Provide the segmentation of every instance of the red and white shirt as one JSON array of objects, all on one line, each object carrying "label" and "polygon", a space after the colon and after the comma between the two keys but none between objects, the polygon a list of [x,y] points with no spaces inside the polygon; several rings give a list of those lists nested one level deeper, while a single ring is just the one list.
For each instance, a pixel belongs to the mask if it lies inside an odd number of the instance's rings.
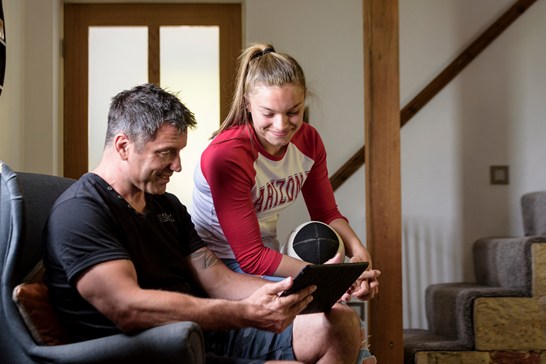
[{"label": "red and white shirt", "polygon": [[291,140],[283,156],[273,156],[264,150],[250,125],[231,128],[217,135],[203,153],[195,171],[194,178],[193,207],[192,218],[198,233],[220,259],[236,259],[244,271],[251,274],[272,275],[277,269],[282,257],[276,232],[279,212],[294,202],[302,192],[311,219],[328,223],[337,218],[344,218],[338,210],[331,185],[329,181],[326,163],[326,152],[322,141],[317,131],[308,124],[304,123]]}]

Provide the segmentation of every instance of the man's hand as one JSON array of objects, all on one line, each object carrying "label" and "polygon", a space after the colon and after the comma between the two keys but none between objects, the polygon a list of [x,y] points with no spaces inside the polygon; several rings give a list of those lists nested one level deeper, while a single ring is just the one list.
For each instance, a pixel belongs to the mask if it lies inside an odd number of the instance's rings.
[{"label": "man's hand", "polygon": [[248,325],[277,333],[281,332],[292,323],[296,316],[311,302],[313,298],[311,294],[316,290],[316,286],[312,285],[287,296],[281,296],[282,292],[290,288],[293,283],[293,277],[289,277],[279,282],[271,283],[266,284],[243,301],[250,304],[246,315],[250,321]]}]

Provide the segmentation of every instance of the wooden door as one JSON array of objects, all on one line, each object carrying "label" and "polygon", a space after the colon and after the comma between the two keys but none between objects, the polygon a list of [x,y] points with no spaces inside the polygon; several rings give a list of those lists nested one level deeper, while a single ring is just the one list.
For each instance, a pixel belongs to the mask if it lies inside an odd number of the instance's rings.
[{"label": "wooden door", "polygon": [[192,26],[219,26],[220,82],[220,123],[227,114],[232,92],[236,69],[237,58],[242,48],[242,28],[240,4],[65,4],[64,9],[64,42],[63,46],[64,60],[64,177],[77,178],[88,170],[88,89],[89,27],[96,26],[148,26],[148,82],[159,84],[159,27],[185,25]]}]

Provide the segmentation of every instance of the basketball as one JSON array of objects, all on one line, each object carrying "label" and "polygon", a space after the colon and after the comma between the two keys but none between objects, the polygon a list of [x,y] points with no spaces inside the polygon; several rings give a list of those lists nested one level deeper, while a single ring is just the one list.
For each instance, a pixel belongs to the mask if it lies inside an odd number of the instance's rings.
[{"label": "basketball", "polygon": [[321,264],[334,257],[337,252],[341,253],[343,257],[345,253],[343,241],[336,231],[326,224],[316,221],[310,221],[300,225],[291,232],[286,242],[283,246],[283,253],[292,257],[315,264]]}]

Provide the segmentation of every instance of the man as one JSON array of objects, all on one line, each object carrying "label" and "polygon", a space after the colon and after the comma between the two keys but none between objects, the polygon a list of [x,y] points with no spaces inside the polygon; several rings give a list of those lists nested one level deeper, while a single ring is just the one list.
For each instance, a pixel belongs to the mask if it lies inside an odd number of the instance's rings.
[{"label": "man", "polygon": [[[166,192],[166,186],[173,173],[181,170],[180,152],[187,144],[187,130],[196,124],[192,113],[173,95],[156,86],[147,84],[122,92],[113,98],[109,114],[106,140],[102,158],[96,169],[84,175],[62,195],[54,205],[46,230],[44,261],[53,302],[59,310],[63,321],[72,335],[82,340],[122,332],[129,333],[176,321],[195,321],[204,330],[207,351],[219,356],[231,356],[237,353],[236,363],[260,363],[264,360],[296,360],[300,362],[353,363],[357,357],[361,340],[359,321],[355,313],[345,306],[337,305],[330,313],[296,316],[312,299],[313,286],[286,297],[280,297],[279,293],[289,288],[293,281],[291,277],[277,283],[269,283],[257,277],[232,272],[208,250],[196,232],[186,209],[175,196]],[[243,338],[244,346],[239,347],[237,338]]]}]

